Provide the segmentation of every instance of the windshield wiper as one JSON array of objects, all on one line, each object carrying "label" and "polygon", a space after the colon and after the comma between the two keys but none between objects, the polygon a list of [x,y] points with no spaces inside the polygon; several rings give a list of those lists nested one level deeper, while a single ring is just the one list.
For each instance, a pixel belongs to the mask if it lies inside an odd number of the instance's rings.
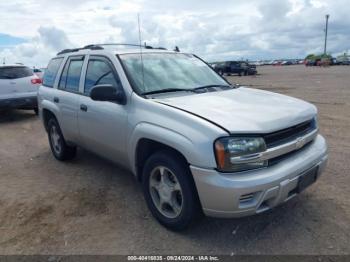
[{"label": "windshield wiper", "polygon": [[191,89],[191,91],[195,91],[214,87],[231,88],[234,88],[230,85],[218,85],[212,84],[214,85],[207,85],[198,87]]},{"label": "windshield wiper", "polygon": [[140,95],[147,95],[163,93],[172,92],[177,92],[181,91],[190,92],[195,92],[198,90],[214,87],[231,88],[233,88],[233,86],[229,85],[204,85],[206,86],[202,86],[190,89],[180,88],[171,88],[156,90],[145,92]]},{"label": "windshield wiper", "polygon": [[187,89],[175,88],[166,88],[168,89],[163,89],[151,91],[142,93],[142,95],[158,94],[161,93],[173,92],[184,91],[188,91],[186,92],[192,91],[191,89]]}]

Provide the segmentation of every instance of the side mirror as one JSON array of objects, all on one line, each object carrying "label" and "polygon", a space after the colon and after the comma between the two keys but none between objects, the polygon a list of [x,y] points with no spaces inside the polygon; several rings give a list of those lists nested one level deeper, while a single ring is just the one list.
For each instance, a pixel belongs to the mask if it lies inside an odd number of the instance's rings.
[{"label": "side mirror", "polygon": [[104,84],[102,85],[97,85],[93,87],[92,88],[90,92],[90,98],[95,101],[104,101],[115,102],[121,104],[125,104],[126,101],[124,93],[122,91],[118,91],[115,87],[109,84]]}]

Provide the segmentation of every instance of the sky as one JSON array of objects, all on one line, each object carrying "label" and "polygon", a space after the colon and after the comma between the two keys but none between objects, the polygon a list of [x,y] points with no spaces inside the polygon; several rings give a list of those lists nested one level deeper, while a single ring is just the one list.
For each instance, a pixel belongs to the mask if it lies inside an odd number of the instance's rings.
[{"label": "sky", "polygon": [[203,0],[199,1],[187,0],[175,0],[171,1],[157,0],[53,0],[0,0],[0,63],[23,63],[29,66],[45,67],[50,59],[59,51],[66,48],[73,48],[95,43],[139,43],[137,20],[137,15],[140,13],[142,42],[146,42],[148,45],[165,47],[171,49],[178,45],[181,51],[194,53],[209,61],[219,61],[239,59],[259,60],[265,59],[302,58],[311,53],[322,53],[324,41],[325,15],[330,14],[329,26],[328,53],[339,54],[350,49],[350,0],[237,0]]}]

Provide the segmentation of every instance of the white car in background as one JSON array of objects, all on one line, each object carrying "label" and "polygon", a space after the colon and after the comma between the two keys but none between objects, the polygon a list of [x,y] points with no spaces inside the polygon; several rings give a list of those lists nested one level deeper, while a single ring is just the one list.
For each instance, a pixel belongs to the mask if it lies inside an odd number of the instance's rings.
[{"label": "white car in background", "polygon": [[0,109],[33,109],[36,113],[38,112],[37,105],[37,92],[38,88],[42,82],[40,78],[35,74],[31,68],[21,65],[0,65]]}]

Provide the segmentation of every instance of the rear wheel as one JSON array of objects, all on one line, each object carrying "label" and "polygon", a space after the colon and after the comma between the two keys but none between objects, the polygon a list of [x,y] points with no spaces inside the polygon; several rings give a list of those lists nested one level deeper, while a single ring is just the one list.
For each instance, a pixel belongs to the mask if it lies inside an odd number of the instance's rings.
[{"label": "rear wheel", "polygon": [[51,118],[48,122],[48,136],[51,149],[52,152],[56,159],[61,160],[59,161],[69,160],[74,158],[76,154],[76,147],[68,146],[62,134],[61,130],[57,121],[55,118]]},{"label": "rear wheel", "polygon": [[202,214],[195,186],[193,181],[192,176],[187,164],[182,158],[170,151],[161,151],[152,155],[146,162],[143,172],[143,179],[142,181],[144,194],[146,202],[153,216],[164,226],[173,230],[181,230],[187,227],[195,221]]}]

